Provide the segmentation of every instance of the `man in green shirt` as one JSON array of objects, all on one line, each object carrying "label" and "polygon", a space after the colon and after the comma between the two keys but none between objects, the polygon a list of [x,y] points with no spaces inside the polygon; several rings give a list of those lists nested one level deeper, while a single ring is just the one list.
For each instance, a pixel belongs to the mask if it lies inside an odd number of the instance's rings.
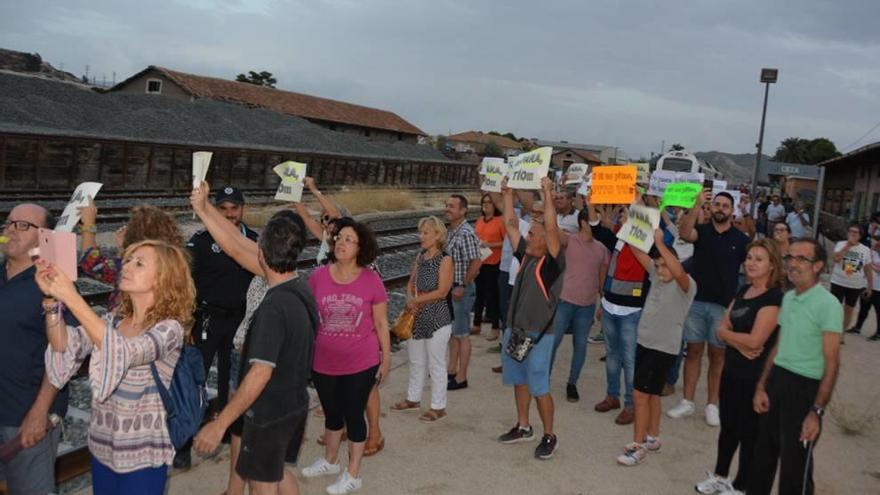
[{"label": "man in green shirt", "polygon": [[826,263],[827,254],[824,248],[813,239],[800,239],[791,244],[789,254],[784,257],[788,270],[788,276],[795,289],[785,294],[778,319],[780,331],[778,340],[768,359],[755,391],[754,409],[762,415],[747,494],[770,494],[776,472],[777,464],[781,464],[778,491],[779,495],[813,493],[812,468],[812,451],[820,433],[825,408],[831,397],[838,373],[843,314],[837,299],[819,283],[819,275]]}]

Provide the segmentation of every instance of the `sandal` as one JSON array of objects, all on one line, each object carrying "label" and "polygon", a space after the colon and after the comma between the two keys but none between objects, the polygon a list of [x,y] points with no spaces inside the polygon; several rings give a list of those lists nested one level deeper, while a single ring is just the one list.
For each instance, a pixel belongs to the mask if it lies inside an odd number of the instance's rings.
[{"label": "sandal", "polygon": [[420,409],[420,402],[414,402],[407,400],[402,400],[391,406],[391,410],[396,411],[402,412],[409,411],[416,411]]},{"label": "sandal", "polygon": [[[326,445],[325,438],[325,434],[322,433],[318,438],[316,441],[317,444],[321,446],[325,446]],[[343,430],[342,436],[340,442],[344,442],[347,441],[347,432]]]},{"label": "sandal", "polygon": [[383,450],[385,445],[385,440],[383,436],[379,441],[374,444],[368,440],[365,446],[363,454],[365,456],[371,456],[376,454]]},{"label": "sandal", "polygon": [[447,415],[444,409],[436,410],[438,409],[430,409],[420,416],[418,420],[429,423],[438,421],[444,419]]}]

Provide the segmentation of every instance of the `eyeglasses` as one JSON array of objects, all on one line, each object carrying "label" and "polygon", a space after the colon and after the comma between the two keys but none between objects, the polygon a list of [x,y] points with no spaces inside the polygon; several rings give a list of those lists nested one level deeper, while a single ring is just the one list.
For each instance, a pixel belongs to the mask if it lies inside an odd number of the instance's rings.
[{"label": "eyeglasses", "polygon": [[39,228],[41,227],[31,222],[20,220],[8,220],[2,224],[2,230],[6,230],[11,227],[18,231],[26,231],[32,228]]},{"label": "eyeglasses", "polygon": [[359,243],[358,239],[353,237],[344,237],[340,235],[335,235],[333,238],[334,242],[338,242],[336,243],[343,242],[349,244],[358,245]]},{"label": "eyeglasses", "polygon": [[786,255],[782,257],[784,262],[789,263],[795,261],[801,264],[813,263],[817,261],[816,259],[813,259],[802,256]]}]

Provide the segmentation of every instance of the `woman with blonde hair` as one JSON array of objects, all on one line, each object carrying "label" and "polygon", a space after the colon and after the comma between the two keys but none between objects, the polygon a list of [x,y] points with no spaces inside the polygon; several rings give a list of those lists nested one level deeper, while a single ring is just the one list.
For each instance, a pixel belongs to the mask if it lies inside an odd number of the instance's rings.
[{"label": "woman with blonde hair", "polygon": [[[748,482],[749,470],[758,432],[758,415],[753,408],[753,396],[759,377],[777,337],[777,319],[783,296],[782,288],[784,273],[783,264],[776,242],[767,237],[749,243],[744,265],[748,283],[739,290],[724,316],[717,330],[719,339],[727,344],[720,386],[720,427],[715,470],[695,487],[697,492],[705,494],[724,492],[744,491]],[[728,477],[731,461],[739,448],[738,472],[735,479]]]},{"label": "woman with blonde hair", "polygon": [[437,217],[431,216],[420,220],[418,227],[421,245],[421,249],[415,261],[413,270],[407,285],[407,308],[417,310],[412,339],[407,346],[409,361],[409,374],[407,398],[391,406],[394,411],[419,411],[426,372],[431,376],[431,406],[419,419],[426,422],[434,422],[446,417],[447,385],[445,371],[447,367],[447,349],[451,333],[452,317],[448,296],[453,282],[454,266],[451,256],[443,251],[447,240],[447,228]]},{"label": "woman with blonde hair", "polygon": [[[45,295],[46,325],[49,343],[45,356],[47,377],[55,388],[63,388],[90,354],[89,375],[92,397],[88,444],[92,457],[92,481],[94,494],[136,493],[141,494],[163,494],[166,483],[168,467],[176,454],[168,432],[166,413],[151,370],[153,364],[165,387],[169,388],[184,343],[188,338],[195,301],[195,287],[189,271],[189,259],[182,247],[155,240],[145,240],[128,246],[124,254],[119,280],[120,302],[116,309],[102,318],[93,311],[61,270],[46,261],[37,261],[36,281]],[[81,324],[76,327],[65,325],[59,311],[62,306],[68,309]]]},{"label": "woman with blonde hair", "polygon": [[146,239],[156,239],[174,246],[183,246],[183,235],[173,215],[154,206],[147,204],[137,205],[131,209],[128,222],[114,233],[117,247],[117,256],[110,256],[97,245],[97,230],[96,226],[97,208],[90,199],[89,205],[80,209],[81,216],[80,225],[82,242],[81,247],[82,252],[79,262],[79,269],[81,273],[90,278],[101,281],[114,287],[108,302],[108,309],[112,310],[119,303],[120,293],[117,287],[122,266],[121,256],[128,246]]}]

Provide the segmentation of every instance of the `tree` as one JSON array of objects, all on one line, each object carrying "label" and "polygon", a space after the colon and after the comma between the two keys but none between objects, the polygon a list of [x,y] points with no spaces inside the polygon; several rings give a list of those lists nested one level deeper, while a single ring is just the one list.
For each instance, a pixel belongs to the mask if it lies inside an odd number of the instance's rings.
[{"label": "tree", "polygon": [[448,140],[446,136],[444,135],[438,135],[436,138],[435,143],[435,147],[438,151],[442,152],[446,151],[446,148]]},{"label": "tree", "polygon": [[482,155],[485,157],[498,157],[503,158],[504,154],[502,148],[493,140],[489,140],[486,145]]},{"label": "tree", "polygon": [[676,143],[671,146],[669,151],[681,151],[685,150],[685,147],[682,145],[678,143]]},{"label": "tree", "polygon": [[266,71],[262,71],[258,73],[250,70],[248,75],[242,74],[238,74],[235,81],[273,88],[277,82],[276,78],[274,78],[272,73]]},{"label": "tree", "polygon": [[826,138],[807,139],[795,137],[789,137],[780,143],[773,158],[774,161],[804,164],[816,164],[826,160],[840,155],[834,143]]}]

